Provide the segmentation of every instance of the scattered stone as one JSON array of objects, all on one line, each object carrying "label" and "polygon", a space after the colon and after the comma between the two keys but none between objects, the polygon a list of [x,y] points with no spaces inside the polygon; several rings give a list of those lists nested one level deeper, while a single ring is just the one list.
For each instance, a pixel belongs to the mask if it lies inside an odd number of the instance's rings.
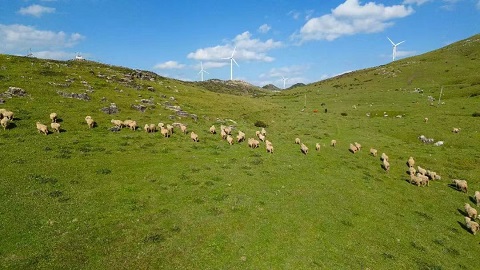
[{"label": "scattered stone", "polygon": [[142,112],[146,112],[145,111],[147,108],[147,106],[140,104],[137,105],[133,104],[132,103],[131,108],[132,108]]},{"label": "scattered stone", "polygon": [[111,103],[109,107],[105,107],[101,109],[101,111],[107,114],[115,114],[119,112],[117,105],[115,103]]},{"label": "scattered stone", "polygon": [[72,98],[81,100],[88,101],[91,99],[88,95],[87,93],[79,93],[81,94],[75,93],[68,93],[60,91],[57,91],[57,95],[58,94],[66,98]]}]

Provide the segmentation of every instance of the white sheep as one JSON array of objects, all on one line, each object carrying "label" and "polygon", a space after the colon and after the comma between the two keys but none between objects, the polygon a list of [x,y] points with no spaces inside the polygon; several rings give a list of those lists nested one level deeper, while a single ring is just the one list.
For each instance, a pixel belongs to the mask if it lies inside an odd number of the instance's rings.
[{"label": "white sheep", "polygon": [[259,137],[260,141],[264,142],[266,138],[265,139],[265,135],[261,134],[260,133],[258,139]]},{"label": "white sheep", "polygon": [[161,128],[165,126],[165,124],[161,122],[160,123],[159,122],[157,126],[159,127],[157,128]]},{"label": "white sheep", "polygon": [[169,136],[170,138],[170,132],[166,128],[162,126],[161,128],[160,126],[160,131],[163,136],[168,138]]},{"label": "white sheep", "polygon": [[253,138],[249,138],[248,141],[248,146],[253,149],[256,148],[260,147],[259,146],[259,141],[258,141]]},{"label": "white sheep", "polygon": [[146,133],[149,133],[150,131],[150,125],[149,124],[145,124],[144,129]]},{"label": "white sheep", "polygon": [[422,179],[413,174],[411,174],[410,177],[410,183],[414,184],[418,186],[421,186],[422,184]]},{"label": "white sheep", "polygon": [[349,146],[349,151],[355,154],[358,150],[358,149],[355,145],[351,144]]},{"label": "white sheep", "polygon": [[382,162],[384,160],[388,161],[389,159],[389,157],[384,153],[382,153],[381,158]]},{"label": "white sheep", "polygon": [[14,113],[11,111],[6,110],[4,109],[1,113],[2,117],[7,118],[9,120],[13,120],[14,118]]},{"label": "white sheep", "polygon": [[358,151],[362,150],[361,149],[361,144],[360,144],[356,142],[354,142],[354,144]]},{"label": "white sheep", "polygon": [[56,132],[60,133],[60,124],[55,122],[52,122],[51,124],[51,128],[52,128],[54,132]]},{"label": "white sheep", "polygon": [[390,166],[389,162],[385,159],[384,158],[382,165],[382,166],[386,172],[389,172],[390,168]]},{"label": "white sheep", "polygon": [[190,134],[191,139],[195,142],[198,142],[199,140],[198,135],[192,131]]},{"label": "white sheep", "polygon": [[239,131],[237,137],[237,142],[239,143],[245,140],[245,133],[244,133],[241,131]]},{"label": "white sheep", "polygon": [[476,205],[479,206],[480,206],[480,191],[475,191],[474,196],[475,202],[476,200]]},{"label": "white sheep", "polygon": [[50,118],[52,122],[57,122],[57,117],[58,117],[57,113],[53,112],[51,113],[50,114]]},{"label": "white sheep", "polygon": [[317,151],[319,151],[321,147],[320,143],[316,143],[315,147]]},{"label": "white sheep", "polygon": [[3,117],[0,121],[0,125],[2,126],[5,131],[7,127],[10,120],[6,117]]},{"label": "white sheep", "polygon": [[116,119],[112,119],[111,121],[112,125],[113,123],[115,127],[122,128],[124,124],[123,121]]},{"label": "white sheep", "polygon": [[333,147],[335,147],[337,143],[337,141],[333,139],[333,141],[332,139],[330,145]]},{"label": "white sheep", "polygon": [[172,135],[174,131],[174,127],[172,125],[168,124],[167,125],[166,127],[170,134],[171,135]]},{"label": "white sheep", "polygon": [[85,121],[87,121],[87,119],[92,119],[92,117],[88,115],[85,117]]},{"label": "white sheep", "polygon": [[221,134],[221,138],[224,139],[226,139],[228,134],[226,133],[224,129],[222,129],[220,133]]},{"label": "white sheep", "polygon": [[459,128],[455,128],[455,126],[452,130],[453,133],[459,133],[461,129]]},{"label": "white sheep", "polygon": [[423,175],[426,175],[427,174],[427,170],[419,166],[417,166],[417,171]]},{"label": "white sheep", "polygon": [[480,225],[476,222],[471,220],[469,217],[465,217],[466,227],[471,231],[474,236],[479,229],[480,229]]},{"label": "white sheep", "polygon": [[426,117],[424,119],[425,124],[426,123],[427,123],[429,119]]},{"label": "white sheep", "polygon": [[409,167],[409,174],[411,175],[415,175],[416,173],[416,169],[413,167]]},{"label": "white sheep", "polygon": [[378,152],[376,149],[372,148],[370,148],[370,154],[375,157],[377,156],[377,152]]},{"label": "white sheep", "polygon": [[149,127],[150,131],[151,132],[153,133],[156,132],[156,125],[152,123],[152,125],[151,123]]},{"label": "white sheep", "polygon": [[210,133],[212,134],[216,134],[216,130],[214,125],[212,125],[209,130]]},{"label": "white sheep", "polygon": [[48,133],[48,129],[46,125],[39,123],[41,122],[36,122],[36,126],[38,131],[40,132],[38,133],[43,133],[45,135],[49,134]]},{"label": "white sheep", "polygon": [[224,131],[227,135],[231,135],[232,128],[229,126],[227,127],[226,127],[223,129]]},{"label": "white sheep", "polygon": [[469,203],[465,203],[464,208],[467,215],[469,217],[474,220],[475,219],[477,218],[478,214],[477,210],[470,205]]},{"label": "white sheep", "polygon": [[227,142],[231,145],[233,145],[233,137],[231,135],[227,135],[227,139],[226,137]]},{"label": "white sheep", "polygon": [[467,193],[468,189],[468,185],[466,180],[454,179],[453,178],[453,183],[457,189],[463,191],[461,192]]},{"label": "white sheep", "polygon": [[181,131],[183,134],[187,134],[187,126],[183,124],[181,124],[180,127]]},{"label": "white sheep", "polygon": [[298,138],[295,138],[295,144],[300,144],[301,143],[300,138],[296,137]]},{"label": "white sheep", "polygon": [[266,132],[265,128],[262,128],[261,133],[263,136],[266,136]]},{"label": "white sheep", "polygon": [[267,153],[271,153],[273,154],[274,149],[272,144],[270,143],[268,144],[266,144],[266,149]]},{"label": "white sheep", "polygon": [[136,121],[134,120],[132,120],[132,121],[128,123],[128,126],[130,129],[135,131],[136,130],[138,126]]},{"label": "white sheep", "polygon": [[413,158],[414,157],[409,157],[409,159],[407,161],[407,165],[410,167],[414,167],[415,162]]},{"label": "white sheep", "polygon": [[308,148],[303,142],[301,145],[301,152],[306,155],[308,154]]},{"label": "white sheep", "polygon": [[427,185],[428,187],[429,183],[429,177],[426,176],[419,173],[418,172],[416,176],[421,179],[422,184]]},{"label": "white sheep", "polygon": [[89,128],[93,128],[95,124],[95,120],[94,122],[93,118],[88,118],[87,117],[86,122]]}]

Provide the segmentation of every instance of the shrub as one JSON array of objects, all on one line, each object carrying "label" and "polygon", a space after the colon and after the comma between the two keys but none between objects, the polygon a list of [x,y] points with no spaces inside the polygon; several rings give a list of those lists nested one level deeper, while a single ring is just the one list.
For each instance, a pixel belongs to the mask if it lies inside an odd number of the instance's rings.
[{"label": "shrub", "polygon": [[347,116],[347,113],[343,112],[340,114],[343,116]]},{"label": "shrub", "polygon": [[258,120],[253,124],[257,127],[261,127],[266,128],[267,126],[267,124],[262,121]]},{"label": "shrub", "polygon": [[474,117],[480,117],[480,112],[475,112],[471,115]]}]

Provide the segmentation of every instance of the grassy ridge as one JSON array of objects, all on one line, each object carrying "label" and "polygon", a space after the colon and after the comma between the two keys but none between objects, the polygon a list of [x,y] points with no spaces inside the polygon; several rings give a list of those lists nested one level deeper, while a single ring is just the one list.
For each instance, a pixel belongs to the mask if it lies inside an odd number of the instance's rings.
[{"label": "grassy ridge", "polygon": [[[337,268],[414,269],[475,269],[478,264],[478,239],[463,228],[462,208],[474,191],[480,189],[479,118],[471,115],[479,110],[480,79],[474,68],[480,52],[479,37],[475,36],[432,53],[401,60],[385,66],[359,71],[285,92],[255,98],[217,93],[190,84],[155,76],[153,80],[135,78],[129,83],[121,79],[132,70],[87,62],[60,62],[0,55],[0,93],[12,86],[24,88],[30,96],[9,99],[0,107],[15,111],[16,117],[9,129],[0,132],[1,171],[0,236],[0,267],[5,268],[77,268],[284,269],[333,269]],[[253,125],[257,119],[267,124],[267,138],[273,142],[275,154],[266,154],[263,144],[259,149],[249,149],[245,143],[230,145],[207,132],[210,125],[231,124],[251,137],[258,128]],[[177,129],[171,138],[124,129],[119,132],[109,132],[111,118],[137,120],[138,124],[183,122],[200,136],[200,142],[194,143]],[[432,182],[429,188],[418,188],[408,183],[405,163],[409,156],[414,156],[417,164],[442,174],[443,180]],[[37,120],[48,124],[48,114],[53,111],[59,114],[64,132],[45,136],[37,134],[34,124]],[[370,146],[390,156],[391,172],[384,173],[379,159],[368,155]],[[468,179],[470,190],[468,194],[461,193],[448,186],[452,178]],[[196,122],[192,117],[181,118],[165,107],[165,101],[197,116]],[[57,94],[58,90],[70,93],[86,93],[92,98],[88,101],[66,98]],[[446,142],[440,147],[423,144],[416,138],[421,134]],[[154,100],[144,113],[131,108],[131,104],[140,104],[141,98]],[[115,102],[120,110],[119,114],[107,115],[99,110]],[[360,142],[365,148],[355,155],[348,152],[348,143]],[[297,136],[311,149],[308,155],[302,155],[298,145],[293,143]],[[89,130],[83,120],[88,113],[97,121],[97,127]],[[429,102],[428,95],[438,98],[441,85],[444,89],[443,104]],[[451,133],[452,126],[463,128],[459,134]],[[336,148],[328,146],[331,139],[339,141]],[[313,147],[318,141],[323,148],[317,153]],[[415,87],[422,89],[423,93],[414,92]]]}]

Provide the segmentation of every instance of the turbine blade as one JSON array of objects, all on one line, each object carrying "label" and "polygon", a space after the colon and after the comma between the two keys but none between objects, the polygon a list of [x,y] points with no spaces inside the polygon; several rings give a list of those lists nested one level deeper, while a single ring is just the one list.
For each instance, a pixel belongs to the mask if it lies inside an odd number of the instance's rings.
[{"label": "turbine blade", "polygon": [[235,64],[239,67],[238,63],[236,62],[234,58],[231,58]]},{"label": "turbine blade", "polygon": [[397,42],[396,46],[400,45],[402,43],[406,41],[402,41],[398,43]]},{"label": "turbine blade", "polygon": [[236,46],[235,46],[231,56],[232,59],[236,50]]},{"label": "turbine blade", "polygon": [[387,38],[391,43],[391,44],[395,46],[395,44],[388,36]]}]

